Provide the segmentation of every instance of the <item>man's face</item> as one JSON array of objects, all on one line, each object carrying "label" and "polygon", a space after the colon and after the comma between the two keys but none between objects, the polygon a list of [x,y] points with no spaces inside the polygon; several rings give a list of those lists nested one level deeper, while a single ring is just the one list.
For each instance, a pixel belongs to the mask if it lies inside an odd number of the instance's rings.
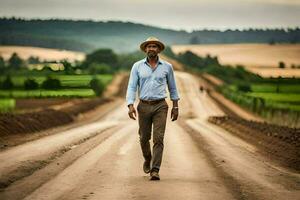
[{"label": "man's face", "polygon": [[151,43],[147,45],[145,51],[146,49],[147,56],[150,58],[155,58],[159,52],[159,48],[158,45],[155,44],[155,43]]}]

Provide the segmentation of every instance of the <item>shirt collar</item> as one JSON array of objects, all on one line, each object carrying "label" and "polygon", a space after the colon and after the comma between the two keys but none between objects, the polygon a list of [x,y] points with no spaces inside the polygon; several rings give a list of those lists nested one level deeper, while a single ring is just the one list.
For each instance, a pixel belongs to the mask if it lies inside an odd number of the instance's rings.
[{"label": "shirt collar", "polygon": [[[148,62],[148,58],[146,56],[143,60],[143,61],[146,65]],[[158,64],[162,64],[162,62],[159,56],[158,57]]]}]

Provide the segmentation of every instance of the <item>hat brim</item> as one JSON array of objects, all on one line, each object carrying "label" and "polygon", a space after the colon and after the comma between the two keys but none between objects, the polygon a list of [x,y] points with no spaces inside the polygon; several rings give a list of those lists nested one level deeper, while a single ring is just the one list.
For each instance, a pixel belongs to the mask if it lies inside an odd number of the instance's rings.
[{"label": "hat brim", "polygon": [[146,51],[146,46],[151,43],[153,44],[153,43],[157,45],[158,45],[159,49],[160,49],[159,52],[163,51],[165,48],[165,46],[162,42],[158,41],[146,41],[142,43],[141,42],[140,49],[145,52],[146,52],[145,49]]}]

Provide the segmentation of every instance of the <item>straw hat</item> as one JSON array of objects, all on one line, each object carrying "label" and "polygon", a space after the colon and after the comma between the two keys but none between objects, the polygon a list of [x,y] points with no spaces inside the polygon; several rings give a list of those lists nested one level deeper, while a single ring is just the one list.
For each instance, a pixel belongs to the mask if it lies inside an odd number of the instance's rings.
[{"label": "straw hat", "polygon": [[165,47],[165,46],[161,41],[160,42],[158,38],[154,37],[150,37],[145,40],[147,41],[144,41],[144,42],[140,44],[140,49],[145,52],[146,46],[151,43],[153,43],[157,45],[158,45],[158,46],[160,50],[159,52],[163,51]]}]

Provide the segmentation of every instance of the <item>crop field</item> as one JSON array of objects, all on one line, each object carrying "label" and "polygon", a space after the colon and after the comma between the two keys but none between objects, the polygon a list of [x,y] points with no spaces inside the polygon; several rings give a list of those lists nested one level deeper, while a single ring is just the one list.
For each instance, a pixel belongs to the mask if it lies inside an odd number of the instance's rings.
[{"label": "crop field", "polygon": [[[264,77],[276,77],[280,76],[285,77],[300,77],[300,69],[292,69],[290,65],[300,66],[300,44],[278,44],[274,45],[262,44],[225,44],[219,45],[173,45],[172,50],[177,54],[188,50],[200,56],[206,56],[208,53],[212,56],[217,56],[221,64],[238,65],[243,65],[247,69]],[[280,61],[284,62],[287,67],[283,69],[277,67]]]},{"label": "crop field", "polygon": [[[0,112],[11,110],[15,107],[15,99],[40,98],[77,98],[96,97],[94,92],[89,85],[90,80],[95,76],[89,75],[59,75],[54,77],[60,80],[62,85],[61,89],[53,90],[48,90],[40,88],[33,90],[25,90],[23,85],[25,80],[30,77],[22,76],[16,76],[12,77],[12,81],[14,85],[14,89],[8,90],[0,89]],[[106,85],[110,83],[112,79],[113,75],[96,75],[96,77],[102,81]],[[36,80],[40,86],[46,78],[45,76],[29,76]],[[4,80],[6,77],[0,76],[0,82]]]},{"label": "crop field", "polygon": [[13,90],[9,91],[5,90],[0,90],[0,94],[1,98],[39,98],[67,97],[73,98],[74,97],[91,97],[95,96],[95,95],[92,89],[60,89],[58,90]]},{"label": "crop field", "polygon": [[277,92],[282,93],[299,93],[300,95],[300,85],[298,84],[251,84],[251,91],[254,92],[264,92],[268,93],[269,92],[273,93]]},{"label": "crop field", "polygon": [[85,54],[81,52],[69,51],[56,49],[52,49],[36,47],[15,46],[0,46],[0,55],[6,60],[10,58],[10,57],[13,53],[17,53],[22,59],[27,59],[31,56],[37,57],[41,60],[54,61],[59,61],[64,59],[68,60],[72,62],[76,60],[81,61],[85,58]]},{"label": "crop field", "polygon": [[258,97],[269,100],[281,102],[299,103],[300,105],[300,94],[280,93],[270,93],[256,92],[253,92],[246,94],[253,97]]},{"label": "crop field", "polygon": [[8,98],[4,99],[0,99],[0,111],[6,111],[10,110],[14,108],[16,103],[15,100],[16,99],[11,99]]},{"label": "crop field", "polygon": [[[61,82],[62,87],[75,88],[89,88],[89,84],[90,80],[94,77],[91,75],[56,75],[58,76],[53,76],[54,78],[58,78]],[[39,83],[37,84],[42,84],[42,83],[46,78],[46,76],[13,76],[12,79],[13,84],[17,87],[23,87],[24,82],[27,78],[31,78],[36,80]],[[108,84],[112,79],[112,75],[96,75],[96,77],[102,81],[103,81],[104,84]],[[0,76],[0,82],[2,82],[5,78],[4,76]]]}]

